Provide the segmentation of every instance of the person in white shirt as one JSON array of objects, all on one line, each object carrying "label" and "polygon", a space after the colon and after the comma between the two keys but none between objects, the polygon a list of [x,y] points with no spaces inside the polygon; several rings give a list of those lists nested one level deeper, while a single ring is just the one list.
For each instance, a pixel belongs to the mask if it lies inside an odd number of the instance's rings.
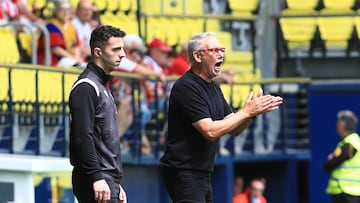
[{"label": "person in white shirt", "polygon": [[87,0],[80,0],[78,4],[76,10],[74,18],[72,20],[77,32],[78,38],[80,42],[80,49],[81,55],[83,58],[87,58],[91,56],[89,43],[90,41],[90,35],[92,31],[92,26],[91,28],[90,22],[92,17],[92,13],[93,11],[91,2]]}]

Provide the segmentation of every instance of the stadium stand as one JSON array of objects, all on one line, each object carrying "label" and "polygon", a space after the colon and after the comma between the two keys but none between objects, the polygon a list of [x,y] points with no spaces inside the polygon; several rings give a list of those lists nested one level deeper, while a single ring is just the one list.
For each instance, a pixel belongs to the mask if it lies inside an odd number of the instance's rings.
[{"label": "stadium stand", "polygon": [[250,15],[257,9],[259,4],[259,0],[229,0],[228,3],[229,3],[229,7],[232,12],[232,15]]},{"label": "stadium stand", "polygon": [[[279,21],[281,28],[282,33],[284,38],[287,42],[287,47],[289,51],[296,50],[302,50],[309,51],[311,44],[311,40],[313,40],[315,36],[316,26],[317,26],[317,22],[316,18],[317,12],[313,10],[302,10],[290,9],[286,9],[282,11]],[[294,18],[288,17],[292,15],[302,15],[315,16],[313,17],[299,17]]]},{"label": "stadium stand", "polygon": [[163,13],[163,9],[162,4],[163,6],[163,1],[158,1],[146,0],[142,0],[140,6],[140,10],[142,13],[157,14],[161,14]]},{"label": "stadium stand", "polygon": [[184,5],[185,15],[191,16],[192,15],[197,15],[197,16],[205,14],[204,13],[204,1],[202,0],[186,0]]},{"label": "stadium stand", "polygon": [[108,0],[96,1],[98,0],[93,0],[92,3],[95,4],[99,12],[103,13],[104,12],[107,10],[108,2]]},{"label": "stadium stand", "polygon": [[120,0],[111,0],[107,2],[107,9],[105,9],[109,12],[116,13],[119,11],[120,5]]},{"label": "stadium stand", "polygon": [[[352,36],[354,25],[353,11],[346,9],[320,9],[320,15],[318,19],[318,23],[321,39],[325,40],[325,46],[326,50],[346,50],[348,47],[348,42]],[[324,15],[336,15],[330,17]]]},{"label": "stadium stand", "polygon": [[119,3],[119,11],[123,12],[130,11],[135,11],[137,10],[137,6],[138,5],[134,5],[134,1],[135,3],[135,4],[137,3],[133,0],[121,0]]},{"label": "stadium stand", "polygon": [[319,2],[319,0],[304,0],[300,1],[296,0],[286,0],[287,7],[291,9],[308,10],[313,10],[318,6]]},{"label": "stadium stand", "polygon": [[[159,15],[149,16],[140,15],[142,26],[139,33],[137,15],[137,0],[109,0],[95,2],[101,11],[101,22],[125,29],[128,34],[141,34],[148,42],[154,37],[163,38],[170,46],[176,46],[189,39],[192,35],[204,31],[215,31],[227,50],[223,69],[234,68],[237,73],[235,77],[235,84],[221,84],[224,95],[234,109],[242,107],[246,98],[251,90],[257,91],[261,86],[265,89],[268,84],[280,86],[279,90],[268,92],[283,95],[288,103],[278,112],[282,123],[277,125],[280,129],[275,140],[274,150],[266,154],[258,154],[254,149],[254,136],[247,136],[243,154],[237,155],[233,153],[233,139],[228,142],[230,153],[229,158],[217,154],[214,179],[215,202],[231,202],[232,177],[239,162],[245,170],[252,169],[247,164],[254,161],[261,163],[267,162],[263,168],[269,168],[267,164],[277,159],[276,166],[265,172],[270,176],[268,196],[272,202],[297,202],[298,196],[307,196],[293,191],[291,198],[283,194],[290,194],[288,190],[293,183],[305,176],[298,165],[299,160],[307,163],[310,156],[308,152],[309,146],[308,119],[306,91],[302,91],[307,85],[301,86],[302,80],[282,80],[264,81],[261,85],[257,82],[261,77],[260,68],[255,65],[256,57],[255,52],[264,47],[251,45],[251,49],[243,49],[237,44],[238,37],[228,21],[210,18],[206,18],[208,1],[198,0],[170,0],[156,1],[140,0],[141,14],[150,13]],[[29,154],[53,156],[67,156],[69,111],[67,104],[70,91],[79,71],[71,69],[56,69],[49,67],[30,68],[23,64],[11,66],[18,61],[16,39],[11,32],[0,27],[0,80],[2,84],[0,88],[0,152],[20,154]],[[151,144],[154,151],[147,155],[141,154],[141,136],[137,124],[140,120],[138,112],[134,111],[136,122],[126,134],[131,147],[129,154],[125,154],[124,159],[126,174],[123,181],[128,186],[128,192],[132,202],[145,202],[150,199],[154,202],[166,203],[167,195],[156,190],[161,188],[158,175],[157,159],[161,154],[157,140],[159,132],[154,123],[150,130],[155,132],[155,138]],[[316,9],[320,1],[302,0],[285,0],[289,9],[281,12],[280,24],[289,49],[308,49],[316,31],[317,18],[285,18],[286,15],[309,14],[317,15]],[[60,202],[62,191],[58,188],[67,188],[72,196],[68,172],[64,178],[54,177],[49,181],[52,197]],[[241,1],[242,3],[232,4],[233,14],[249,15],[259,10],[261,0]],[[131,94],[136,101],[132,104],[136,111],[141,92],[138,86],[139,79],[136,75],[129,77],[125,74],[117,77],[127,78],[133,88]],[[28,0],[28,6],[39,5],[45,9],[44,0]],[[47,179],[40,178],[35,181],[40,189]],[[289,91],[280,89],[290,84],[299,87]],[[155,121],[162,122],[166,115],[154,115]],[[28,42],[29,36],[19,35],[19,40]],[[254,135],[255,127],[250,126],[249,135]],[[4,49],[4,42],[15,44]],[[267,130],[269,124],[265,121],[262,129]],[[349,24],[343,18],[338,24]],[[287,171],[273,175],[271,171]],[[41,192],[36,198],[46,196]],[[79,0],[72,0],[73,7]],[[23,47],[29,52],[29,44]],[[329,45],[338,43],[329,40]],[[265,131],[259,137],[266,137]],[[147,24],[142,20],[147,16]],[[43,191],[49,188],[46,183]],[[270,142],[264,138],[265,145]],[[170,15],[186,15],[168,17]],[[4,62],[7,67],[1,67]],[[298,190],[305,190],[303,186]],[[73,202],[68,199],[64,202]],[[261,122],[255,121],[253,125]],[[236,6],[240,6],[236,12]],[[255,35],[254,31],[249,35]]]},{"label": "stadium stand", "polygon": [[16,40],[16,35],[14,29],[11,27],[0,27],[0,63],[7,63],[12,64],[17,63],[20,59],[19,51],[18,48]]},{"label": "stadium stand", "polygon": [[354,18],[354,23],[357,35],[357,38],[360,39],[360,9],[359,9],[355,11],[356,13],[356,14]]},{"label": "stadium stand", "polygon": [[182,15],[184,12],[183,2],[187,2],[183,0],[163,0],[163,12],[164,14],[177,15]]},{"label": "stadium stand", "polygon": [[344,0],[340,1],[332,0],[323,0],[324,7],[330,9],[351,9],[354,5],[356,1],[357,0]]}]

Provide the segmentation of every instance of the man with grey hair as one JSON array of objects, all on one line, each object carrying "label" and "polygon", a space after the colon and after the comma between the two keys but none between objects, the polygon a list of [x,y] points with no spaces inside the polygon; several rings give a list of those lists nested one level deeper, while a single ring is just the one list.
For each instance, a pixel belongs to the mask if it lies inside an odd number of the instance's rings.
[{"label": "man with grey hair", "polygon": [[328,194],[332,195],[333,203],[360,203],[360,153],[358,152],[360,149],[360,138],[356,131],[357,129],[358,119],[352,111],[348,110],[344,110],[337,113],[337,132],[341,138],[341,140],[337,145],[333,153],[330,153],[327,160],[324,165],[325,170],[330,173],[330,177],[326,191]]},{"label": "man with grey hair", "polygon": [[209,203],[213,202],[213,197],[211,183],[211,174],[214,168],[214,162],[217,145],[219,138],[225,134],[238,135],[246,128],[250,125],[251,121],[259,114],[276,110],[282,102],[282,98],[263,94],[261,89],[254,98],[252,91],[249,95],[245,103],[244,108],[234,114],[225,100],[218,83],[212,80],[215,77],[221,75],[221,67],[224,60],[225,50],[215,35],[215,33],[208,32],[195,35],[190,40],[188,45],[189,55],[189,59],[191,67],[188,72],[175,82],[169,100],[168,123],[168,133],[166,151],[160,161],[164,178],[165,186],[173,202],[186,202]]}]

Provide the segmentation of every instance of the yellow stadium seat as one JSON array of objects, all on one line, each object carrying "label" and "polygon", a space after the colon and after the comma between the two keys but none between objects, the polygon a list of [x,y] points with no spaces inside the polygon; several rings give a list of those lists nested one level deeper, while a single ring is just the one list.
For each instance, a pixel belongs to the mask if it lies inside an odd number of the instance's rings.
[{"label": "yellow stadium seat", "polygon": [[10,27],[0,27],[0,63],[6,63],[13,64],[18,62],[20,58],[20,57],[16,40],[15,35],[15,31]]},{"label": "yellow stadium seat", "polygon": [[286,0],[286,1],[288,8],[293,9],[303,9],[307,10],[314,9],[318,6],[319,0]]},{"label": "yellow stadium seat", "polygon": [[[323,9],[320,11],[320,15],[318,19],[318,23],[320,34],[321,39],[325,40],[325,45],[327,50],[333,50],[331,49],[341,50],[345,50],[348,45],[348,41],[351,37],[354,26],[354,19],[351,15],[353,14],[352,10],[327,9]],[[343,16],[335,16],[331,17],[327,16],[321,16],[324,15],[328,15],[331,14],[339,15],[346,14]]]},{"label": "yellow stadium seat", "polygon": [[356,11],[357,14],[354,18],[354,22],[357,33],[358,38],[360,39],[360,15],[359,17],[360,13],[360,9]]},{"label": "yellow stadium seat", "polygon": [[145,0],[142,0],[140,3],[140,8],[142,13],[155,14],[161,14],[162,12],[162,1]]},{"label": "yellow stadium seat", "polygon": [[[100,20],[102,24],[107,25],[111,25],[117,27],[117,25],[119,22],[119,20],[117,20],[121,18],[117,18],[116,15],[115,15],[111,12],[110,11],[106,11],[104,14],[100,15]],[[119,16],[120,14],[121,13],[123,12],[118,12]]]},{"label": "yellow stadium seat", "polygon": [[0,66],[0,79],[1,83],[0,90],[0,101],[8,101],[8,90],[9,86],[8,81],[9,83],[8,78],[8,70],[10,69],[5,68],[1,68]]},{"label": "yellow stadium seat", "polygon": [[225,99],[226,99],[227,103],[231,105],[231,92],[232,88],[230,84],[221,84],[220,86]]},{"label": "yellow stadium seat", "polygon": [[36,82],[35,84],[36,79],[35,74],[36,72],[33,70],[29,70],[13,69],[11,73],[11,78],[12,98],[14,102],[35,102],[36,100]]},{"label": "yellow stadium seat", "polygon": [[226,50],[227,52],[231,52],[232,50],[232,37],[230,32],[225,32],[225,31],[223,32],[216,32],[216,36],[222,45]]},{"label": "yellow stadium seat", "polygon": [[118,11],[120,8],[120,0],[108,0],[107,7],[107,11]]},{"label": "yellow stadium seat", "polygon": [[251,51],[227,51],[225,55],[225,62],[224,64],[226,68],[231,68],[235,70],[237,72],[253,72],[254,69],[253,54]]},{"label": "yellow stadium seat", "polygon": [[202,0],[184,0],[184,5],[185,15],[203,15],[204,13],[204,1]]},{"label": "yellow stadium seat", "polygon": [[126,11],[130,11],[132,6],[132,0],[120,0],[119,5],[119,10],[124,12]]},{"label": "yellow stadium seat", "polygon": [[62,73],[58,72],[39,71],[38,74],[38,86],[39,98],[39,102],[44,103],[56,103],[58,104],[62,102]]},{"label": "yellow stadium seat", "polygon": [[181,29],[180,31],[179,26],[181,27],[181,25],[179,25],[177,20],[173,18],[167,18],[165,22],[164,27],[166,34],[166,43],[170,46],[174,46],[180,44],[179,37],[179,33],[181,33]]},{"label": "yellow stadium seat", "polygon": [[32,43],[31,34],[26,32],[19,32],[18,37],[19,40],[22,47],[26,52],[27,55],[30,56],[31,56],[32,52]]},{"label": "yellow stadium seat", "polygon": [[354,6],[355,2],[355,0],[340,0],[342,1],[336,0],[323,0],[323,1],[325,8],[334,9],[350,9]]},{"label": "yellow stadium seat", "polygon": [[66,75],[65,73],[64,84],[64,92],[65,102],[69,102],[68,101],[72,87],[74,83],[77,79],[79,75],[77,74],[73,74],[67,73]]},{"label": "yellow stadium seat", "polygon": [[185,26],[187,30],[190,34],[190,36],[192,36],[199,33],[204,32],[204,28],[203,30],[204,24],[204,20],[202,19],[192,19],[188,18],[183,21],[185,24]]},{"label": "yellow stadium seat", "polygon": [[137,18],[135,13],[131,12],[130,12],[127,14],[126,14],[122,12],[118,12],[116,16],[114,17],[117,19],[123,19],[121,20],[116,20],[116,26],[124,30],[128,34],[132,34],[139,35],[139,31]]},{"label": "yellow stadium seat", "polygon": [[138,4],[138,0],[131,0],[131,4],[130,11],[134,13],[138,10],[139,5]]},{"label": "yellow stadium seat", "polygon": [[99,12],[100,11],[105,11],[107,8],[108,0],[92,0],[92,1],[96,6]]},{"label": "yellow stadium seat", "polygon": [[250,14],[257,9],[259,2],[259,0],[229,0],[228,3],[229,3],[229,7],[232,12],[233,15],[246,14]]},{"label": "yellow stadium seat", "polygon": [[282,13],[279,21],[284,38],[287,42],[289,50],[293,50],[297,49],[308,50],[310,49],[310,43],[314,36],[316,29],[317,20],[316,17],[285,17],[291,15],[316,15],[316,11],[310,10],[305,10],[285,9]]},{"label": "yellow stadium seat", "polygon": [[217,19],[206,19],[205,22],[205,31],[210,31],[217,32],[221,31],[220,21]]},{"label": "yellow stadium seat", "polygon": [[177,22],[169,18],[160,17],[156,17],[154,18],[148,18],[147,22],[146,37],[146,43],[150,43],[151,42],[153,38],[159,38],[163,40],[166,40],[170,44],[174,45],[178,43],[178,34],[175,30],[179,28],[174,26],[177,24],[174,24],[173,26],[173,22]]},{"label": "yellow stadium seat", "polygon": [[164,14],[181,15],[183,14],[183,0],[163,0],[163,12]]}]

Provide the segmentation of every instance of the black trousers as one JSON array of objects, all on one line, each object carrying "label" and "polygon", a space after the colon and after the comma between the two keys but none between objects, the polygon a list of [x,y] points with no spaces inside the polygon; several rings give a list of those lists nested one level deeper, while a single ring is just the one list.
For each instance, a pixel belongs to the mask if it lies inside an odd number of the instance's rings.
[{"label": "black trousers", "polygon": [[333,203],[360,203],[360,196],[354,196],[343,193],[337,195],[333,195],[332,197]]},{"label": "black trousers", "polygon": [[[95,201],[95,196],[93,188],[93,184],[85,174],[79,173],[74,173],[73,171],[72,178],[73,192],[79,203],[97,203],[96,199]],[[119,184],[118,184],[113,181],[108,179],[106,181],[110,188],[111,192],[111,199],[109,203],[118,203],[119,199],[118,200],[120,188]]]},{"label": "black trousers", "polygon": [[162,167],[162,172],[165,186],[173,202],[174,203],[213,203],[213,198],[211,182],[211,172],[204,172],[192,170],[181,170],[172,168]]}]

